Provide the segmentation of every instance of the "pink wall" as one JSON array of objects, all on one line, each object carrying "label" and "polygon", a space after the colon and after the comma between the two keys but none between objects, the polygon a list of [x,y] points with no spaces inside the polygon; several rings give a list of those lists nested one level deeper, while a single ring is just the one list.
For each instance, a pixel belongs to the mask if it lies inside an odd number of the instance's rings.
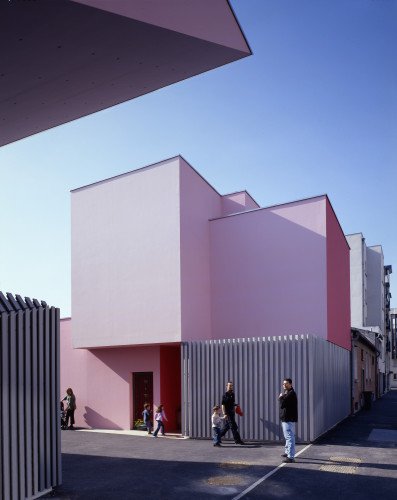
[{"label": "pink wall", "polygon": [[222,216],[239,213],[245,211],[255,209],[260,207],[246,191],[242,191],[222,196]]},{"label": "pink wall", "polygon": [[183,160],[181,160],[180,179],[181,189],[180,193],[181,247],[180,253],[181,263],[181,310],[182,340],[185,341],[211,338],[210,293],[211,282],[210,267],[210,227],[209,218],[222,215],[221,197],[202,177]]},{"label": "pink wall", "polygon": [[223,218],[211,221],[212,331],[213,338],[227,338],[308,333],[327,339],[326,256],[326,196],[311,199]]},{"label": "pink wall", "polygon": [[72,387],[77,399],[76,426],[83,427],[106,429],[131,429],[132,401],[132,372],[153,372],[153,403],[159,402],[161,398],[160,387],[160,346],[143,346],[120,348],[96,349],[73,349],[71,339],[71,319],[61,321],[61,395],[65,393],[67,387]]},{"label": "pink wall", "polygon": [[180,341],[181,332],[180,313],[180,229],[179,172],[181,159],[178,157],[72,191],[72,295],[73,347],[100,347]]},{"label": "pink wall", "polygon": [[88,427],[83,418],[84,410],[87,399],[88,391],[87,385],[88,375],[88,366],[87,361],[89,352],[85,350],[73,350],[71,344],[71,332],[72,322],[70,318],[62,319],[60,323],[60,390],[61,400],[65,397],[67,388],[71,387],[76,395],[77,401],[77,411],[75,412],[76,426]]},{"label": "pink wall", "polygon": [[350,299],[350,249],[330,203],[327,198],[326,212],[327,228],[327,312],[328,340],[333,343],[349,350],[351,349]]}]

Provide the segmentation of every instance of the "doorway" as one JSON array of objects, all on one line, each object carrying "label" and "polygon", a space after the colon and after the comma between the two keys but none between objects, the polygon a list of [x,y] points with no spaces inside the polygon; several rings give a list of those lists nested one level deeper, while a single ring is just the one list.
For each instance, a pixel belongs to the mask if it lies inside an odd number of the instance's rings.
[{"label": "doorway", "polygon": [[144,404],[149,403],[152,408],[153,402],[153,372],[133,372],[133,399],[133,415],[131,428],[135,428],[135,422],[138,420],[142,420],[142,413],[144,409]]}]

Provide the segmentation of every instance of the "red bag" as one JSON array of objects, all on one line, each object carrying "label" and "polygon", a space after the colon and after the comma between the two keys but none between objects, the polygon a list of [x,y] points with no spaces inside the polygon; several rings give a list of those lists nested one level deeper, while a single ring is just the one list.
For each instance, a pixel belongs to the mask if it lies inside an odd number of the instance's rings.
[{"label": "red bag", "polygon": [[236,409],[236,413],[241,416],[243,416],[243,411],[241,409],[240,405],[237,405]]}]

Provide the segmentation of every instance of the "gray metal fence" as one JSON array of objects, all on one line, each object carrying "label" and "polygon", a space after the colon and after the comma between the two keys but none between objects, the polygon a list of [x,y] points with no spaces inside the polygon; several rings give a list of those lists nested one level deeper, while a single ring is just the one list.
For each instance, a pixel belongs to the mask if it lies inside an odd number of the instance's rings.
[{"label": "gray metal fence", "polygon": [[7,298],[0,291],[0,373],[1,395],[0,424],[0,446],[1,499],[14,500],[35,498],[61,483],[61,462],[59,412],[59,338],[60,310],[41,302],[7,294]]},{"label": "gray metal fence", "polygon": [[211,417],[213,404],[220,404],[227,380],[233,380],[235,389],[236,401],[242,406],[244,417],[236,417],[242,438],[247,440],[266,441],[278,441],[283,439],[279,418],[278,396],[282,390],[283,378],[292,378],[294,388],[298,397],[298,410],[299,420],[296,426],[296,437],[298,442],[310,442],[348,415],[350,411],[350,353],[346,350],[317,337],[309,335],[293,335],[293,336],[203,341],[182,343],[181,355],[182,371],[182,433],[193,438],[211,438]]}]

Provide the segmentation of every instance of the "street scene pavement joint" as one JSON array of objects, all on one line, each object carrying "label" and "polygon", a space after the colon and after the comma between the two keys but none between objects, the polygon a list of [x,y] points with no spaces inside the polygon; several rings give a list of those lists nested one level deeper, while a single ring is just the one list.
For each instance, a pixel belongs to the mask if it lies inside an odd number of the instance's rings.
[{"label": "street scene pavement joint", "polygon": [[334,472],[344,474],[353,474],[356,472],[357,468],[362,462],[361,460],[357,458],[340,457],[334,456],[336,457],[330,457],[328,463],[321,466],[320,469],[321,471],[330,472]]},{"label": "street scene pavement joint", "polygon": [[219,467],[227,469],[243,469],[252,465],[246,462],[224,462],[219,464]]}]

